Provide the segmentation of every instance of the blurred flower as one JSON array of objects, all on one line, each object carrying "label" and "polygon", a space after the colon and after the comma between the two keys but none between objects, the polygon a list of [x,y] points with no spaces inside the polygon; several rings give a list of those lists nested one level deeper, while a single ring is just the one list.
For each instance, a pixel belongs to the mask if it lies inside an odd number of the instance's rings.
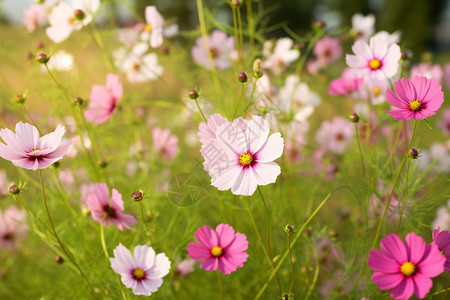
[{"label": "blurred flower", "polygon": [[66,168],[68,169],[60,170],[58,173],[60,180],[66,190],[70,190],[74,188],[75,186],[75,181],[73,176],[72,171],[70,168]]},{"label": "blurred flower", "polygon": [[[100,0],[72,0],[71,6],[65,2],[61,2],[52,9],[49,15],[48,20],[50,26],[46,30],[46,34],[53,42],[58,43],[67,39],[74,30],[79,30],[90,23],[93,19],[93,15],[100,8]],[[80,10],[84,13],[84,17],[80,21],[75,15],[75,10]]]},{"label": "blurred flower", "polygon": [[450,230],[450,200],[448,200],[447,205],[442,206],[437,209],[436,213],[436,217],[432,224],[432,228],[436,228],[439,227],[443,229],[441,230]]},{"label": "blurred flower", "polygon": [[375,24],[375,17],[372,15],[364,16],[360,13],[357,13],[352,16],[351,23],[352,23],[352,27],[351,31],[357,40],[360,40],[367,41],[374,32],[375,30],[374,26]]},{"label": "blurred flower", "polygon": [[24,211],[20,210],[13,206],[11,206],[2,212],[0,210],[0,248],[13,249],[17,249],[16,243],[17,239],[24,236],[26,234],[28,227],[26,221],[26,215]]},{"label": "blurred flower", "polygon": [[187,251],[190,257],[195,260],[203,261],[200,266],[200,268],[208,271],[213,271],[219,268],[220,272],[224,274],[229,274],[235,271],[239,267],[243,267],[243,264],[247,261],[248,255],[245,251],[248,249],[248,242],[245,234],[239,233],[235,233],[233,227],[227,224],[218,224],[215,230],[206,225],[200,228],[196,231],[195,236],[198,242],[189,243]]},{"label": "blurred flower", "polygon": [[450,272],[450,231],[448,230],[443,230],[441,231],[440,227],[438,227],[432,232],[433,241],[438,247],[439,251],[446,257],[446,260],[444,265],[444,269],[448,272]]},{"label": "blurred flower", "polygon": [[429,150],[424,149],[420,151],[419,166],[423,169],[427,168],[433,164],[435,172],[442,172],[446,173],[450,172],[450,140],[445,141],[447,142],[441,143],[434,143],[431,145]]},{"label": "blurred flower", "polygon": [[352,140],[355,133],[355,130],[353,124],[343,117],[336,116],[330,121],[324,121],[319,129],[316,134],[316,140],[319,145],[322,149],[328,150],[336,154],[342,154]]},{"label": "blurred flower", "polygon": [[360,90],[368,91],[368,97],[373,105],[377,105],[385,103],[386,99],[385,92],[388,87],[388,80],[386,79],[378,81],[373,81],[369,80],[366,78],[363,85]]},{"label": "blurred flower", "polygon": [[[229,37],[226,33],[219,30],[214,30],[211,34],[207,39],[208,44],[213,61],[214,66],[219,69],[225,69],[231,67],[231,51],[235,49],[235,44],[234,37]],[[211,70],[211,68],[207,52],[205,46],[204,41],[202,36],[197,38],[195,46],[191,49],[191,54],[195,62],[200,65],[204,67],[208,70]]]},{"label": "blurred flower", "polygon": [[0,136],[6,144],[0,143],[0,157],[10,161],[15,165],[27,169],[37,170],[46,168],[63,157],[69,150],[73,143],[71,140],[62,140],[65,130],[63,126],[58,125],[54,132],[40,137],[37,128],[27,123],[20,122],[16,124],[16,131],[15,135],[10,129],[0,129]]},{"label": "blurred flower", "polygon": [[124,228],[131,229],[130,225],[134,225],[137,224],[137,220],[131,215],[121,213],[124,209],[122,197],[120,193],[116,189],[112,188],[112,196],[110,200],[109,195],[109,191],[107,185],[103,183],[98,183],[91,186],[87,195],[85,201],[91,212],[92,218],[99,223],[104,222],[105,227],[111,223],[118,227],[121,231]]},{"label": "blurred flower", "polygon": [[43,26],[45,23],[45,19],[46,15],[44,6],[39,4],[33,4],[27,8],[23,13],[22,19],[22,23],[26,28],[29,32],[33,32],[38,26]]},{"label": "blurred flower", "polygon": [[115,112],[117,103],[121,98],[123,94],[122,84],[119,81],[119,77],[114,74],[108,74],[106,78],[106,86],[94,85],[89,96],[90,99],[89,106],[84,112],[85,117],[87,121],[92,122],[99,124],[103,123],[110,119]]},{"label": "blurred flower", "polygon": [[385,31],[380,31],[375,34],[371,37],[373,38],[375,37],[381,39],[381,38],[387,41],[389,46],[394,44],[398,44],[400,41],[400,35],[401,35],[400,31],[393,32],[392,34],[389,33]]},{"label": "blurred flower", "polygon": [[266,69],[270,69],[275,76],[279,76],[289,65],[299,57],[299,51],[295,49],[292,49],[293,43],[291,39],[286,37],[278,39],[275,45],[273,41],[266,41],[263,46],[263,54],[267,59],[262,63],[262,67]]},{"label": "blurred flower", "polygon": [[444,135],[450,135],[450,108],[446,108],[443,112],[442,114],[442,118],[437,124],[442,130]]},{"label": "blurred flower", "polygon": [[446,63],[448,64],[445,64],[444,69],[444,76],[446,85],[448,90],[450,90],[450,63]]},{"label": "blurred flower", "polygon": [[331,95],[347,95],[351,94],[360,88],[364,81],[364,77],[359,77],[353,74],[350,69],[346,68],[343,72],[341,77],[332,81],[327,92]]},{"label": "blurred flower", "polygon": [[[50,70],[63,71],[68,71],[72,70],[74,61],[74,59],[73,55],[63,50],[58,50],[50,56],[50,58],[47,64],[47,66]],[[41,69],[45,72],[47,72],[47,71],[44,65],[41,65]]]},{"label": "blurred flower", "polygon": [[285,148],[284,155],[288,160],[289,158],[290,162],[294,164],[299,162],[301,160],[300,151],[306,143],[306,137],[304,132],[300,131],[297,131],[290,139],[286,134],[285,139]]},{"label": "blurred flower", "polygon": [[338,38],[334,37],[325,36],[317,41],[313,48],[313,52],[316,57],[318,62],[321,67],[325,67],[338,59],[342,57],[342,48]]},{"label": "blurred flower", "polygon": [[255,191],[258,185],[266,185],[275,182],[277,177],[281,172],[279,165],[273,161],[283,154],[284,143],[283,139],[279,133],[272,134],[269,138],[269,125],[262,117],[254,116],[252,120],[248,122],[241,118],[236,119],[231,123],[224,123],[217,128],[216,135],[216,139],[210,139],[207,144],[202,145],[201,153],[205,159],[204,167],[209,173],[212,178],[211,184],[221,190],[227,190],[231,188],[232,193],[236,195],[252,195]]},{"label": "blurred flower", "polygon": [[420,76],[415,76],[411,81],[405,78],[400,79],[394,83],[394,88],[397,94],[395,94],[389,89],[386,90],[386,99],[390,104],[398,109],[389,111],[385,111],[393,116],[395,120],[424,119],[434,114],[441,106],[444,100],[442,88],[436,80]]},{"label": "blurred flower", "polygon": [[418,236],[414,233],[408,233],[405,238],[406,244],[395,234],[388,235],[380,241],[380,246],[384,251],[376,249],[370,250],[368,264],[371,269],[375,271],[371,278],[377,285],[379,289],[384,290],[392,289],[390,296],[396,299],[409,299],[414,294],[419,298],[424,298],[431,288],[433,284],[430,278],[435,277],[442,273],[444,270],[445,257],[440,253],[435,243],[426,244],[422,237]]},{"label": "blurred flower", "polygon": [[189,258],[181,261],[177,266],[176,271],[178,275],[182,277],[186,276],[194,271],[195,260]]},{"label": "blurred flower", "polygon": [[399,62],[401,55],[400,47],[396,44],[390,44],[388,38],[381,36],[371,38],[368,45],[366,41],[356,41],[352,47],[353,52],[357,55],[346,54],[346,60],[347,64],[357,76],[368,76],[372,80],[382,80],[386,78],[391,78],[398,72]]},{"label": "blurred flower", "polygon": [[153,146],[153,150],[164,158],[169,160],[174,158],[178,152],[179,149],[178,144],[178,140],[177,136],[171,134],[170,129],[163,129],[156,127],[152,129]]},{"label": "blurred flower", "polygon": [[208,140],[212,138],[214,139],[216,138],[216,134],[217,128],[221,125],[225,123],[229,123],[227,119],[222,116],[218,113],[215,113],[209,117],[207,121],[207,123],[203,122],[201,122],[199,126],[199,130],[197,134],[200,141],[203,144],[207,143]]},{"label": "blurred flower", "polygon": [[161,14],[157,10],[155,6],[147,6],[145,9],[145,14],[146,24],[143,32],[141,35],[141,39],[145,41],[150,41],[150,45],[153,49],[161,46],[163,42],[163,34],[164,20]]},{"label": "blurred flower", "polygon": [[142,295],[149,296],[153,293],[156,292],[163,282],[162,277],[166,276],[169,272],[171,264],[167,256],[163,253],[156,254],[152,247],[145,245],[139,245],[135,247],[132,255],[130,251],[120,243],[114,250],[114,258],[110,258],[111,266],[113,270],[121,276],[122,283],[128,288],[131,288],[135,295]]},{"label": "blurred flower", "polygon": [[440,65],[436,64],[426,63],[421,63],[417,65],[415,65],[411,68],[411,72],[410,77],[413,78],[416,76],[423,76],[429,79],[433,79],[437,81],[439,83],[441,83],[444,76],[444,73]]}]

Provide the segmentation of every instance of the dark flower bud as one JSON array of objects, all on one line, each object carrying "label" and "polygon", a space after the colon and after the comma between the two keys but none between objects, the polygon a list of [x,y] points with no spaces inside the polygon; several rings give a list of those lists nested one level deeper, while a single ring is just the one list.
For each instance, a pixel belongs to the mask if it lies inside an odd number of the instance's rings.
[{"label": "dark flower bud", "polygon": [[239,82],[244,83],[246,83],[248,79],[247,74],[245,72],[241,72],[238,74],[238,78]]},{"label": "dark flower bud", "polygon": [[64,260],[61,256],[57,255],[56,254],[55,259],[56,263],[61,264],[65,261]]},{"label": "dark flower bud", "polygon": [[42,53],[38,54],[36,58],[37,62],[42,63],[40,64],[45,64],[49,61],[50,57],[51,56],[49,56],[45,53]]},{"label": "dark flower bud", "polygon": [[188,97],[193,100],[197,99],[199,96],[198,92],[196,91],[198,90],[193,89],[188,92]]},{"label": "dark flower bud", "polygon": [[107,162],[103,160],[100,160],[96,163],[102,168],[106,168],[108,164]]},{"label": "dark flower bud", "polygon": [[142,201],[144,196],[144,194],[142,190],[138,190],[138,191],[133,192],[131,196],[132,200],[136,201],[137,202]]},{"label": "dark flower bud", "polygon": [[401,59],[405,60],[408,59],[409,56],[407,51],[402,51],[401,54]]},{"label": "dark flower bud", "polygon": [[80,9],[76,9],[74,12],[74,17],[75,19],[80,21],[84,19],[86,15],[85,15],[84,11]]},{"label": "dark flower bud", "polygon": [[352,122],[354,123],[358,123],[360,119],[359,115],[356,113],[354,113],[350,115],[348,119]]},{"label": "dark flower bud", "polygon": [[293,233],[294,231],[294,225],[286,225],[284,229],[285,232],[288,233]]},{"label": "dark flower bud", "polygon": [[409,150],[409,155],[411,159],[417,159],[419,156],[419,151],[416,149],[413,148]]},{"label": "dark flower bud", "polygon": [[26,95],[25,93],[23,94],[17,95],[14,100],[14,102],[18,104],[22,104],[25,103],[26,99]]},{"label": "dark flower bud", "polygon": [[8,191],[9,191],[10,194],[15,195],[19,194],[20,192],[20,191],[19,187],[15,184],[14,184],[10,186]]},{"label": "dark flower bud", "polygon": [[84,100],[80,97],[76,97],[73,101],[73,104],[77,105],[81,105],[84,104]]},{"label": "dark flower bud", "polygon": [[34,56],[31,52],[27,52],[25,55],[25,57],[26,59],[31,60]]},{"label": "dark flower bud", "polygon": [[318,29],[322,29],[325,28],[326,25],[324,21],[320,20],[318,20],[314,22],[314,28]]}]

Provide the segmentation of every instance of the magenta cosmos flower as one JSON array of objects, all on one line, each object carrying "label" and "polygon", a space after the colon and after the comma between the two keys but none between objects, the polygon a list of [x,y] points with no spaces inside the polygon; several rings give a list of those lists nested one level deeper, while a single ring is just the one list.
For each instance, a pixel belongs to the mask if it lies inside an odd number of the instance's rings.
[{"label": "magenta cosmos flower", "polygon": [[395,93],[388,89],[386,91],[386,98],[389,103],[399,109],[386,111],[393,116],[393,118],[397,120],[420,119],[424,119],[434,114],[441,106],[444,100],[442,88],[436,80],[427,78],[422,76],[415,76],[411,81],[405,78],[403,78],[395,82],[394,87]]},{"label": "magenta cosmos flower", "polygon": [[37,170],[46,168],[56,161],[60,160],[70,149],[73,143],[71,140],[62,140],[65,130],[64,126],[58,125],[54,132],[40,137],[37,128],[27,123],[20,122],[16,124],[16,131],[15,135],[10,129],[0,129],[0,136],[6,144],[0,143],[0,157],[10,161],[15,165],[27,169]]},{"label": "magenta cosmos flower", "polygon": [[357,76],[368,76],[372,80],[381,80],[393,77],[397,72],[401,55],[400,47],[396,44],[390,44],[388,38],[384,36],[375,36],[370,39],[369,44],[363,40],[356,41],[352,48],[353,52],[357,55],[346,55],[346,60],[347,64]]},{"label": "magenta cosmos flower", "polygon": [[281,172],[279,165],[273,161],[282,155],[284,146],[284,140],[279,133],[274,133],[269,138],[269,124],[262,117],[254,116],[252,120],[248,121],[241,118],[235,119],[232,123],[226,122],[219,126],[216,130],[216,139],[210,139],[207,143],[202,145],[201,152],[205,159],[204,167],[209,173],[212,178],[211,184],[221,190],[227,190],[231,188],[232,193],[238,195],[252,195],[255,191],[258,185],[266,185],[275,182],[277,177]]},{"label": "magenta cosmos flower", "polygon": [[364,77],[359,77],[353,74],[349,69],[345,69],[341,77],[332,81],[327,92],[331,95],[348,95],[358,90],[364,82]]},{"label": "magenta cosmos flower", "polygon": [[121,213],[124,209],[124,205],[121,194],[116,189],[112,189],[112,196],[110,200],[108,186],[103,183],[96,183],[98,184],[92,185],[86,198],[86,203],[90,211],[93,219],[99,223],[104,222],[105,227],[112,223],[115,225],[121,230],[124,228],[131,229],[130,225],[135,225],[138,221],[131,215]]},{"label": "magenta cosmos flower", "polygon": [[198,229],[195,235],[198,242],[188,243],[188,253],[191,258],[195,260],[203,261],[200,266],[201,269],[213,271],[219,268],[220,272],[224,274],[229,274],[233,272],[239,267],[243,267],[243,263],[247,261],[248,255],[245,251],[248,249],[248,242],[245,234],[239,233],[235,233],[234,228],[227,224],[219,224],[215,230],[206,225]]},{"label": "magenta cosmos flower", "polygon": [[448,230],[440,230],[440,226],[438,228],[434,230],[432,235],[434,243],[438,246],[438,248],[445,257],[446,259],[444,266],[445,270],[450,273],[450,231]]},{"label": "magenta cosmos flower", "polygon": [[123,283],[127,288],[131,288],[135,295],[142,295],[149,296],[153,293],[156,292],[163,282],[162,278],[169,273],[171,263],[168,258],[164,253],[156,254],[152,247],[145,245],[139,245],[134,248],[134,257],[128,249],[121,244],[119,244],[114,250],[114,258],[110,258],[111,266],[115,272],[119,274]]},{"label": "magenta cosmos flower", "polygon": [[90,100],[89,107],[85,110],[84,114],[86,118],[89,122],[93,122],[97,124],[103,123],[110,119],[114,113],[116,109],[117,103],[121,98],[123,94],[122,84],[119,81],[119,77],[114,74],[108,74],[106,78],[106,86],[94,85],[89,96]]},{"label": "magenta cosmos flower", "polygon": [[370,251],[368,263],[369,267],[375,271],[371,278],[381,290],[392,290],[390,295],[396,299],[409,299],[414,294],[419,298],[424,298],[431,288],[433,284],[430,278],[438,276],[444,271],[444,266],[445,258],[440,252],[435,243],[426,244],[422,237],[418,236],[414,233],[408,233],[405,238],[406,244],[395,234],[388,235],[380,241],[380,246],[383,251],[375,249]]}]

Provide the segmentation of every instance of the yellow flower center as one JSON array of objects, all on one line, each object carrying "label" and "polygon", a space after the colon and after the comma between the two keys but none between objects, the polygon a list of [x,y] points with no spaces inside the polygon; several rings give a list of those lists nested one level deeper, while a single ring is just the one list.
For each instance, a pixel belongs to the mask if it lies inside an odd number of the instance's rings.
[{"label": "yellow flower center", "polygon": [[416,267],[412,262],[406,261],[401,265],[400,270],[402,274],[408,277],[412,275],[415,272],[416,268]]},{"label": "yellow flower center", "polygon": [[253,160],[253,156],[249,153],[247,152],[243,154],[242,154],[239,159],[239,163],[243,166],[247,166],[251,164]]},{"label": "yellow flower center", "polygon": [[213,247],[211,250],[211,254],[216,257],[218,257],[222,255],[223,251],[223,249],[221,247],[217,246]]},{"label": "yellow flower center", "polygon": [[30,150],[30,153],[41,150],[38,148],[34,148]]},{"label": "yellow flower center", "polygon": [[147,32],[151,32],[152,30],[152,26],[150,24],[146,24],[145,29]]},{"label": "yellow flower center", "polygon": [[369,63],[369,65],[372,70],[376,70],[376,69],[380,68],[381,64],[381,62],[377,59],[372,59]]},{"label": "yellow flower center", "polygon": [[137,269],[134,269],[132,274],[135,279],[140,280],[144,278],[145,276],[146,275],[144,270],[140,268],[135,268]]},{"label": "yellow flower center", "polygon": [[381,89],[379,87],[375,87],[374,86],[373,91],[374,96],[378,96],[381,92]]},{"label": "yellow flower center", "polygon": [[415,101],[410,101],[409,104],[410,109],[414,111],[415,111],[419,110],[421,106],[421,102],[418,100],[413,100]]}]

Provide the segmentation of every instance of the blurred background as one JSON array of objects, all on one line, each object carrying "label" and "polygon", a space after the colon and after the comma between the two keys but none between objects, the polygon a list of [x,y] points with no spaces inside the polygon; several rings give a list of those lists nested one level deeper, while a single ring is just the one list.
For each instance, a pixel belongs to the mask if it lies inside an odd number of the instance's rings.
[{"label": "blurred background", "polygon": [[[391,32],[398,30],[402,31],[402,40],[407,42],[405,46],[416,54],[420,54],[426,51],[445,54],[450,52],[450,0],[307,0],[253,0],[254,9],[260,9],[264,14],[259,23],[267,29],[266,36],[273,37],[287,36],[286,26],[300,36],[309,31],[313,20],[322,20],[327,24],[328,32],[334,34],[350,28],[352,15],[359,12],[365,15],[372,14],[376,16],[376,29]],[[155,5],[165,18],[179,24],[181,30],[187,30],[196,29],[198,22],[196,0],[129,0],[109,1],[101,0],[107,7],[97,21],[106,26],[110,24],[112,17],[117,22],[125,25],[136,21],[123,3],[129,4],[139,13],[143,16],[145,5]],[[32,4],[32,0],[0,0],[2,22],[20,26],[20,21],[24,10]],[[216,19],[230,23],[232,22],[232,16],[226,0],[205,0],[205,5]],[[245,14],[245,4],[241,8]]]}]

